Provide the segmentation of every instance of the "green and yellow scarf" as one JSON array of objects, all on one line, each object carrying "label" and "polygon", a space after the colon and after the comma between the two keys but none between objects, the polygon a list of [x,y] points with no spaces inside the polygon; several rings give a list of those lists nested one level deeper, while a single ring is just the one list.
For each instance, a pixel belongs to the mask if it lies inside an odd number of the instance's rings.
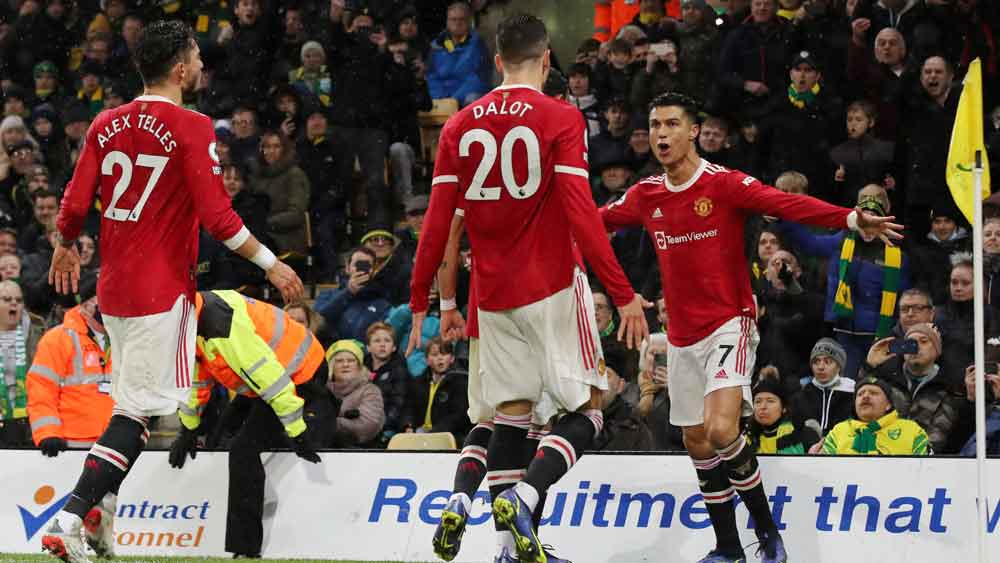
[{"label": "green and yellow scarf", "polygon": [[[879,320],[876,331],[876,338],[883,338],[890,334],[894,324],[894,317],[900,273],[902,255],[898,247],[886,245],[884,251],[884,258],[882,288],[882,297],[879,316]],[[834,313],[840,318],[853,318],[854,310],[851,288],[847,280],[848,268],[852,262],[857,240],[857,233],[851,232],[846,236],[841,249],[839,264],[838,283],[835,296]]]},{"label": "green and yellow scarf", "polygon": [[27,367],[26,340],[22,323],[18,323],[16,331],[15,358],[15,391],[12,396],[7,382],[3,359],[0,357],[0,420],[7,420],[27,417],[26,406],[26,379]]},{"label": "green and yellow scarf", "polygon": [[820,84],[816,83],[809,91],[799,93],[791,84],[788,88],[788,97],[790,102],[799,109],[803,109],[814,102],[820,91]]}]

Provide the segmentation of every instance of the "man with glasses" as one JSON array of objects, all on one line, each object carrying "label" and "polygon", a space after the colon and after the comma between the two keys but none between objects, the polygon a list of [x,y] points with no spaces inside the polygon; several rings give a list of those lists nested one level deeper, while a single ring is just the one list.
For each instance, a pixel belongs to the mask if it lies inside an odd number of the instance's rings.
[{"label": "man with glasses", "polygon": [[[409,302],[409,282],[413,256],[400,249],[401,245],[397,245],[397,239],[394,235],[389,224],[374,223],[361,239],[361,244],[374,253],[375,257],[371,272],[371,286],[379,288],[385,295],[393,306]],[[419,206],[415,206],[413,213],[417,213]]]},{"label": "man with glasses", "polygon": [[890,336],[876,341],[871,347],[864,362],[861,367],[861,376],[869,374],[884,380],[891,379],[892,373],[899,373],[902,367],[903,361],[902,355],[889,355],[890,344],[897,339],[903,340],[912,327],[920,324],[933,322],[935,310],[931,296],[927,291],[921,288],[910,288],[902,293],[899,300],[899,319]]},{"label": "man with glasses", "polygon": [[35,323],[29,313],[25,311],[22,290],[16,282],[8,280],[0,283],[0,447],[33,447],[27,411],[27,374],[44,329],[39,318]]},{"label": "man with glasses", "polygon": [[618,376],[629,382],[635,382],[638,375],[639,354],[637,350],[630,350],[626,348],[625,344],[617,339],[618,318],[608,296],[603,291],[592,291],[594,304],[596,327],[600,335],[601,346],[606,356],[610,353],[621,359]]}]

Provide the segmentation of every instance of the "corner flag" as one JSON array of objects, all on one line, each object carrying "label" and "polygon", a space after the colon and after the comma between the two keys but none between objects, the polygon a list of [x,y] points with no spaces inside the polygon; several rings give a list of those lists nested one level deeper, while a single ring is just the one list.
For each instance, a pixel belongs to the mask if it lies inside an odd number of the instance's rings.
[{"label": "corner flag", "polygon": [[981,62],[978,58],[970,63],[960,98],[949,148],[946,171],[946,180],[954,200],[958,207],[970,222],[974,222],[973,195],[976,191],[973,173],[976,151],[980,152],[984,169],[981,196],[984,199],[990,195],[990,179],[984,140],[984,114],[983,110]]}]

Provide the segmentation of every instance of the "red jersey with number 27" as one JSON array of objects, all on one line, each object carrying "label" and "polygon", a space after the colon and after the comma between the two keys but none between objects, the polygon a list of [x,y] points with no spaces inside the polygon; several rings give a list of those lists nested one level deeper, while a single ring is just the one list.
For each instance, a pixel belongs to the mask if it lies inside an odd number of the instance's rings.
[{"label": "red jersey with number 27", "polygon": [[653,239],[658,259],[666,309],[669,318],[668,335],[671,343],[677,346],[688,346],[701,341],[730,319],[741,316],[756,318],[746,259],[743,252],[745,219],[751,215],[766,214],[798,222],[838,229],[847,228],[851,209],[841,208],[810,197],[786,194],[741,172],[727,169],[703,160],[689,182],[679,186],[671,185],[666,175],[647,178],[634,185],[619,199],[601,210],[604,222],[610,231],[627,226],[642,225]]},{"label": "red jersey with number 27", "polygon": [[66,188],[56,226],[66,240],[78,237],[98,189],[102,213],[99,241],[101,263],[98,292],[102,313],[129,318],[167,312],[182,293],[194,302],[199,223],[216,239],[235,247],[249,236],[223,189],[221,169],[215,149],[215,134],[209,117],[178,106],[165,97],[142,96],[127,104],[101,113],[88,129],[83,150],[72,178]]},{"label": "red jersey with number 27", "polygon": [[450,118],[441,134],[433,179],[431,198],[421,235],[411,286],[411,309],[416,312],[426,311],[430,283],[441,261],[456,207],[464,209],[466,229],[474,257],[473,266],[479,308],[490,311],[502,311],[534,303],[571,286],[575,263],[571,244],[574,239],[617,305],[627,305],[635,295],[612,252],[589,188],[584,119],[577,109],[567,103],[548,97],[530,86],[505,86],[496,89]]}]

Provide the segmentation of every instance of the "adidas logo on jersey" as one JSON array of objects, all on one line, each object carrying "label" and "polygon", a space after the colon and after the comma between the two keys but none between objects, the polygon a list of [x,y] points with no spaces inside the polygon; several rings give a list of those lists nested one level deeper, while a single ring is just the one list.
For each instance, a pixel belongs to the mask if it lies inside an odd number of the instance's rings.
[{"label": "adidas logo on jersey", "polygon": [[662,218],[663,216],[661,209],[657,207],[652,214],[652,218]]},{"label": "adidas logo on jersey", "polygon": [[725,379],[729,378],[724,368],[722,369],[721,369],[715,374],[714,379]]}]

